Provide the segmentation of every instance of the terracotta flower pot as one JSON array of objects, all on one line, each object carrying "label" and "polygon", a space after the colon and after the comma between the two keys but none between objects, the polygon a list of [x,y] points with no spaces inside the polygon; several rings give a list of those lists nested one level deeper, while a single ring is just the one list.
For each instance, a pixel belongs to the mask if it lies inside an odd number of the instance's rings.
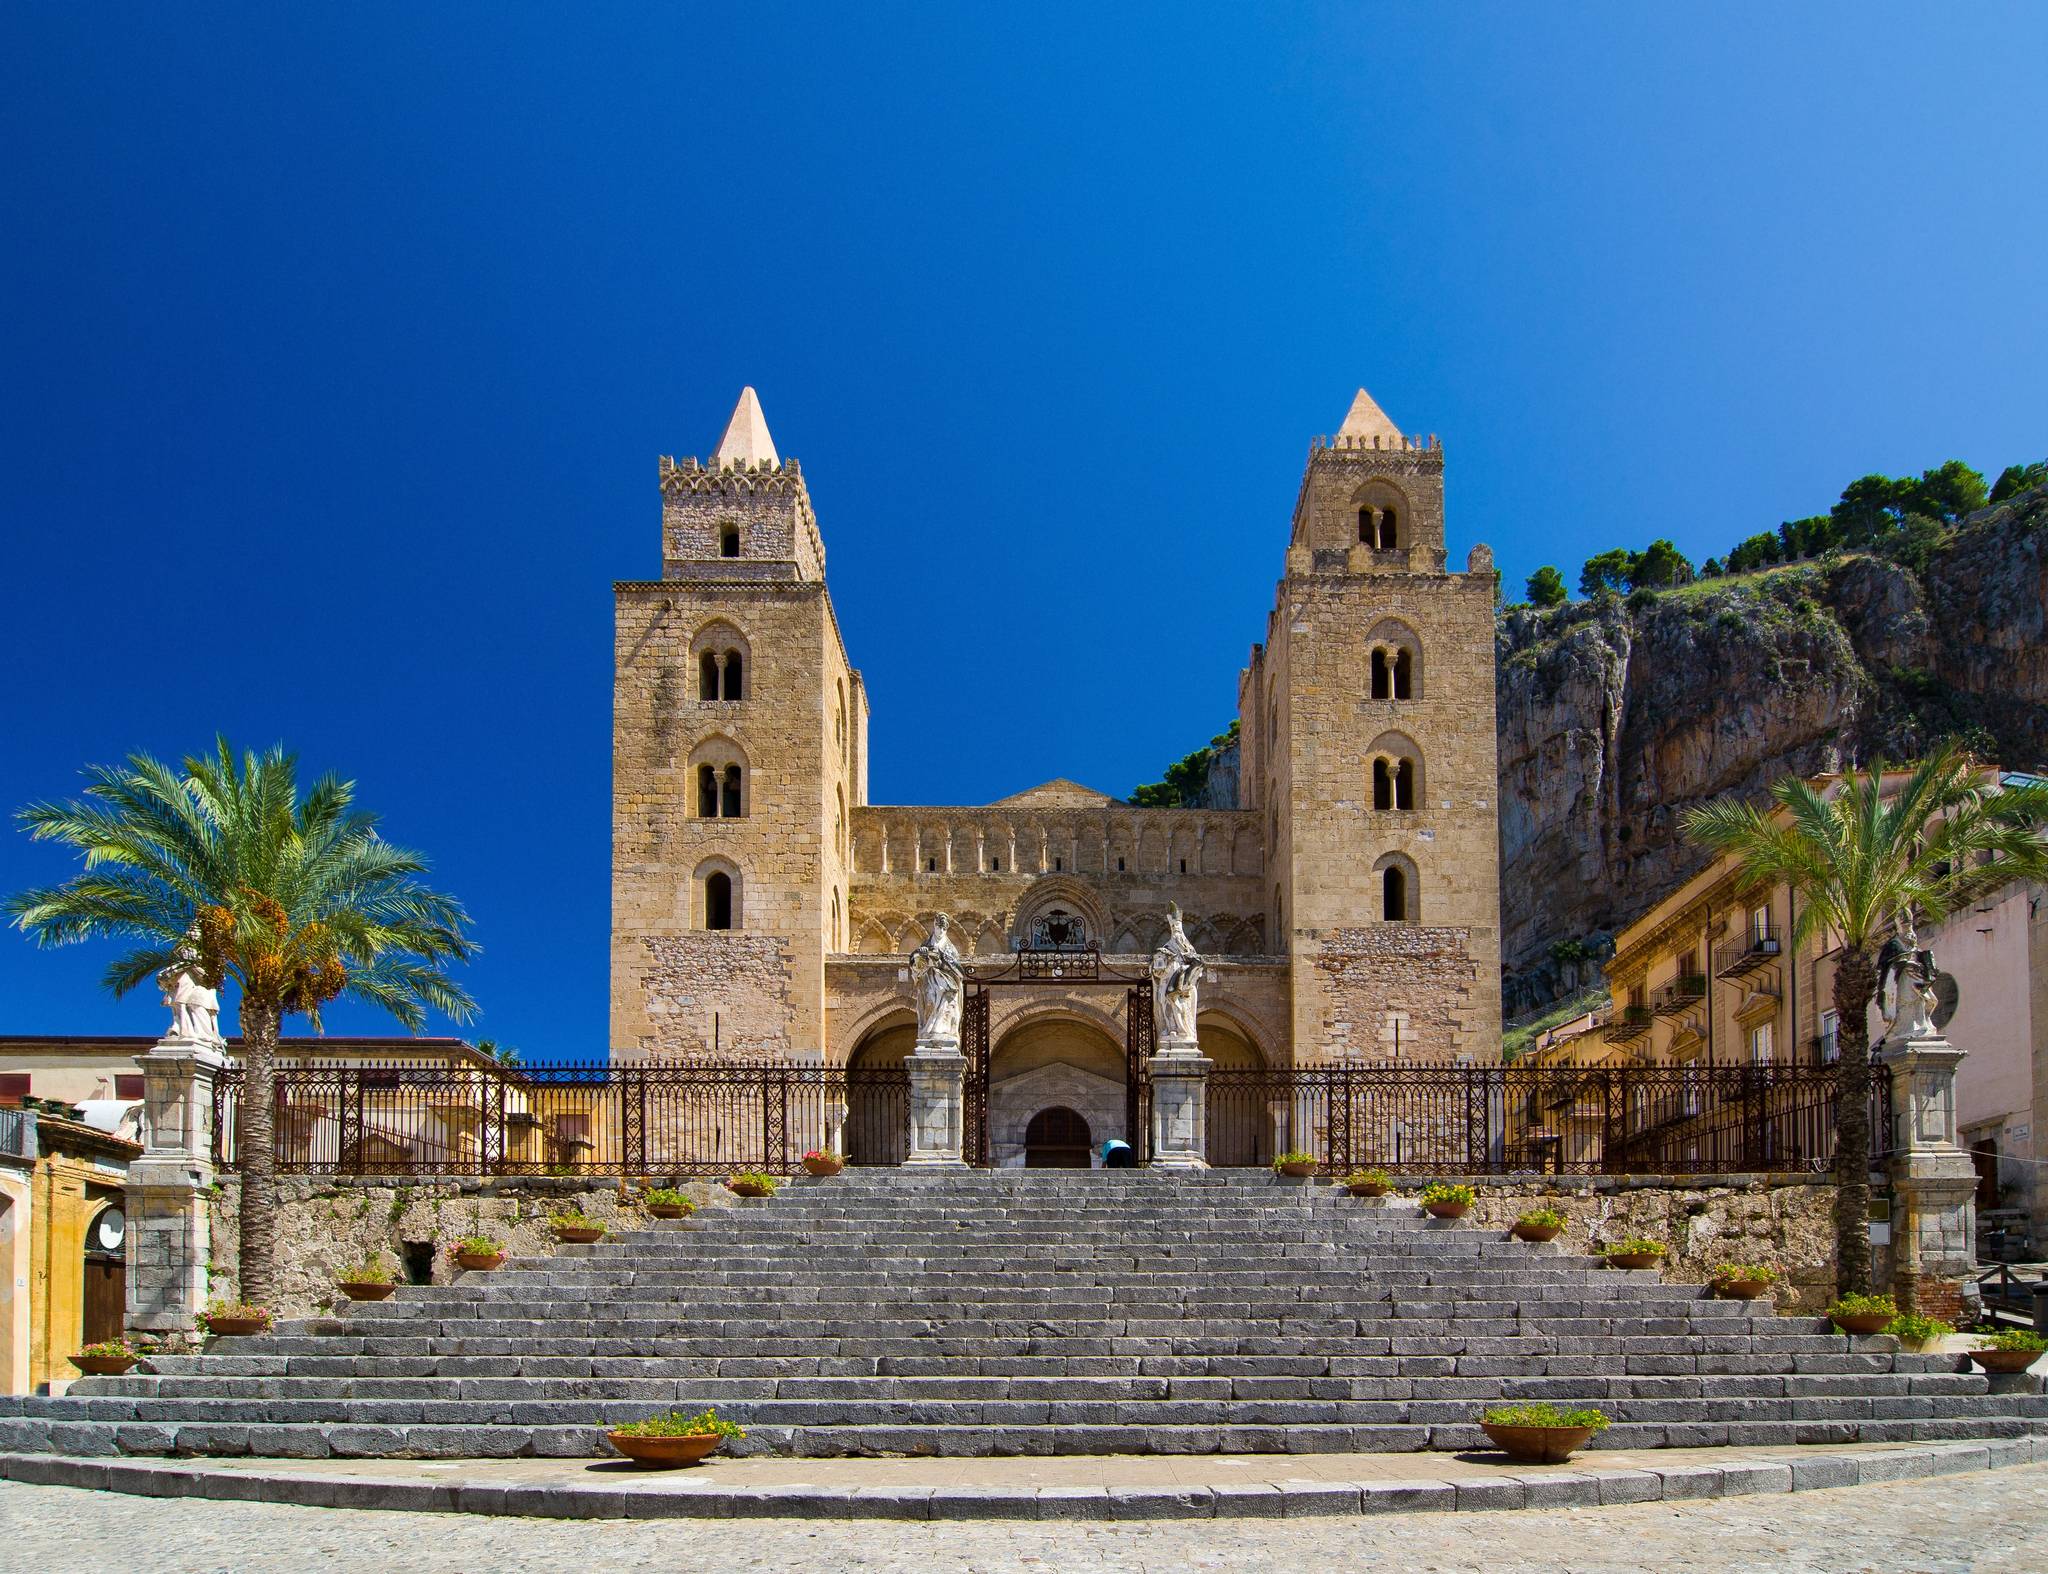
[{"label": "terracotta flower pot", "polygon": [[719,1449],[724,1439],[715,1433],[668,1436],[623,1435],[615,1430],[607,1433],[611,1445],[622,1454],[640,1464],[660,1468],[667,1468],[695,1464]]},{"label": "terracotta flower pot", "polygon": [[647,1209],[653,1217],[665,1219],[680,1219],[689,1217],[693,1210],[673,1204],[650,1204]]},{"label": "terracotta flower pot", "polygon": [[1870,1335],[1882,1332],[1892,1322],[1894,1314],[1883,1312],[1870,1312],[1844,1315],[1831,1314],[1831,1318],[1840,1332],[1852,1335]]},{"label": "terracotta flower pot", "polygon": [[1622,1269],[1637,1270],[1654,1268],[1661,1262],[1663,1254],[1659,1251],[1648,1253],[1608,1253],[1605,1259],[1610,1266]]},{"label": "terracotta flower pot", "polygon": [[1987,1373],[2008,1374],[2024,1372],[2040,1359],[2043,1352],[1984,1348],[1974,1348],[1967,1353]]},{"label": "terracotta flower pot", "polygon": [[1426,1211],[1435,1217],[1447,1219],[1456,1219],[1461,1217],[1468,1211],[1470,1204],[1456,1201],[1440,1201],[1424,1204]]},{"label": "terracotta flower pot", "polygon": [[1722,1279],[1714,1281],[1715,1292],[1725,1297],[1745,1300],[1758,1298],[1769,1292],[1771,1281],[1760,1279]]},{"label": "terracotta flower pot", "polygon": [[217,1337],[249,1336],[266,1332],[269,1326],[266,1319],[255,1318],[209,1317],[207,1321],[208,1332]]},{"label": "terracotta flower pot", "polygon": [[497,1268],[505,1259],[503,1252],[485,1253],[457,1252],[454,1257],[460,1267],[467,1271],[485,1271]]},{"label": "terracotta flower pot", "polygon": [[1521,1240],[1531,1242],[1545,1242],[1555,1239],[1562,1231],[1563,1227],[1555,1225],[1537,1225],[1518,1222],[1512,1227],[1512,1235]]},{"label": "terracotta flower pot", "polygon": [[1501,1425],[1482,1421],[1480,1426],[1494,1443],[1516,1461],[1530,1463],[1562,1463],[1591,1439],[1594,1429],[1583,1427],[1558,1427]]},{"label": "terracotta flower pot", "polygon": [[599,1227],[567,1227],[559,1226],[554,1229],[555,1236],[559,1243],[572,1244],[591,1244],[602,1240],[606,1233],[606,1229]]},{"label": "terracotta flower pot", "polygon": [[360,1281],[337,1281],[337,1287],[352,1301],[374,1302],[384,1300],[394,1293],[396,1286],[394,1282]]},{"label": "terracotta flower pot", "polygon": [[1346,1184],[1350,1195],[1371,1198],[1390,1194],[1393,1190],[1393,1186],[1377,1183]]},{"label": "terracotta flower pot", "polygon": [[137,1364],[139,1356],[92,1356],[80,1354],[71,1358],[72,1363],[82,1373],[89,1376],[116,1376],[124,1374]]},{"label": "terracotta flower pot", "polygon": [[1313,1176],[1317,1172],[1318,1164],[1312,1162],[1292,1162],[1280,1164],[1277,1169],[1281,1175],[1293,1178],[1305,1178]]},{"label": "terracotta flower pot", "polygon": [[817,1158],[806,1157],[801,1161],[805,1171],[812,1176],[830,1176],[839,1174],[845,1166],[845,1158],[836,1155]]},{"label": "terracotta flower pot", "polygon": [[770,1195],[769,1189],[757,1182],[726,1181],[727,1189],[737,1196],[744,1198],[763,1198]]}]

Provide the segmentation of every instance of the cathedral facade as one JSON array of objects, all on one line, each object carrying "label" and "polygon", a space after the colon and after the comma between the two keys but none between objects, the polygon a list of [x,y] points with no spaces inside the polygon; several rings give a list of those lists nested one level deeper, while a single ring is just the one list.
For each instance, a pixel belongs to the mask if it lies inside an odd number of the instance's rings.
[{"label": "cathedral facade", "polygon": [[611,1043],[615,1058],[736,1056],[883,1067],[901,1059],[915,1036],[905,957],[941,911],[974,972],[1029,984],[992,992],[988,1023],[988,1116],[997,1161],[1015,1161],[1033,1119],[1058,1109],[1096,1140],[1124,1134],[1131,1001],[1104,981],[1144,962],[1177,903],[1190,937],[1214,963],[1201,993],[1200,1044],[1218,1068],[1251,1070],[1335,1061],[1498,1060],[1500,1036],[1492,557],[1477,545],[1459,573],[1446,570],[1442,447],[1400,432],[1361,389],[1337,434],[1313,444],[1292,516],[1272,613],[1239,678],[1236,786],[1227,807],[1142,809],[1060,779],[983,806],[891,806],[867,801],[869,695],[842,639],[827,588],[823,537],[800,464],[779,457],[752,389],[745,391],[709,461],[662,459],[662,574],[616,585]]}]

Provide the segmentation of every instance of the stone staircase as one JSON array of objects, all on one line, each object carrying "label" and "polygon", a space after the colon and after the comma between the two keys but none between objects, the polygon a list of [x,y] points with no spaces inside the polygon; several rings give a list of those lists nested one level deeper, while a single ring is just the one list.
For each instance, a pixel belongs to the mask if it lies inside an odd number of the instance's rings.
[{"label": "stone staircase", "polygon": [[2048,1429],[2048,1402],[2034,1377],[1988,1379],[1951,1357],[1905,1355],[1886,1337],[1850,1339],[1772,1310],[1466,1225],[1257,1172],[890,1171],[795,1183],[776,1199],[703,1213],[689,1226],[647,1230],[280,1326],[272,1337],[220,1339],[203,1356],[157,1357],[126,1377],[80,1379],[65,1397],[0,1400],[0,1451],[313,1457],[584,1455],[608,1453],[599,1428],[673,1407],[718,1409],[750,1430],[741,1452],[821,1456],[1460,1450],[1488,1446],[1473,1421],[1481,1406],[1517,1398],[1598,1404],[1615,1420],[1599,1447],[1759,1445],[2011,1437]]}]

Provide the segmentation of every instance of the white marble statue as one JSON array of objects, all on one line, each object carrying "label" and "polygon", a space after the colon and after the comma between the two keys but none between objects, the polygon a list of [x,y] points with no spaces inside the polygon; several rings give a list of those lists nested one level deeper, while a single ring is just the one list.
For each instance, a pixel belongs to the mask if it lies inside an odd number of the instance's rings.
[{"label": "white marble statue", "polygon": [[942,913],[935,915],[930,935],[910,954],[910,970],[916,993],[919,1044],[946,1042],[957,1046],[960,1035],[964,978],[960,955],[948,936],[948,918]]},{"label": "white marble statue", "polygon": [[163,1002],[172,1012],[171,1036],[191,1041],[210,1043],[222,1042],[218,1025],[219,999],[217,991],[201,983],[197,975],[196,964],[189,945],[181,948],[180,961],[157,974]]},{"label": "white marble statue", "polygon": [[1886,1037],[1896,1029],[1902,1017],[1912,1014],[1905,1031],[1910,1038],[1932,1038],[1937,1032],[1932,1018],[1937,1002],[1934,984],[1938,971],[1931,950],[1921,949],[1916,928],[1909,914],[1900,920],[1900,950],[1887,967],[1880,984],[1879,998],[1880,1012],[1886,1023]]},{"label": "white marble statue", "polygon": [[1161,1044],[1193,1044],[1196,1040],[1197,990],[1206,962],[1185,935],[1180,907],[1170,903],[1168,914],[1169,933],[1151,956],[1149,968],[1153,989],[1155,1030]]}]

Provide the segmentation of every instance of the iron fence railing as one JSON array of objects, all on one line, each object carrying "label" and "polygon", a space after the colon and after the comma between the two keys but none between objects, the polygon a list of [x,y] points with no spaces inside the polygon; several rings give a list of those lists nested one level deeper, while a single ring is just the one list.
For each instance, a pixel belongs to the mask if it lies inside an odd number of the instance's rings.
[{"label": "iron fence railing", "polygon": [[23,1160],[33,1160],[38,1157],[37,1124],[35,1112],[26,1108],[14,1107],[0,1107],[0,1155]]},{"label": "iron fence railing", "polygon": [[[1813,1065],[1549,1067],[1354,1064],[1275,1071],[1217,1070],[1208,1079],[1208,1154],[1211,1165],[1265,1164],[1280,1150],[1309,1151],[1327,1171],[1370,1167],[1477,1174],[1541,1171],[1572,1174],[1671,1174],[1830,1170],[1834,1162],[1837,1067]],[[1871,1116],[1874,1147],[1890,1129],[1889,1079],[1872,1080]]]},{"label": "iron fence railing", "polygon": [[[907,1145],[908,1081],[901,1068],[861,1069],[777,1063],[680,1061],[640,1066],[562,1064],[497,1071],[453,1063],[282,1068],[275,1072],[277,1165],[287,1172],[342,1174],[611,1174],[674,1176],[758,1169],[787,1173],[797,1167],[805,1151],[837,1144],[853,1164],[900,1164]],[[215,1081],[215,1161],[227,1168],[237,1164],[242,1116],[242,1072],[237,1067]]]},{"label": "iron fence railing", "polygon": [[[339,1174],[614,1174],[652,1177],[794,1170],[807,1149],[837,1145],[853,1165],[898,1165],[907,1155],[909,1088],[904,1069],[681,1060],[630,1066],[556,1066],[495,1070],[454,1063],[282,1068],[275,1073],[277,1163],[286,1172]],[[1328,1171],[1367,1167],[1446,1173],[1672,1174],[1828,1170],[1833,1166],[1838,1066],[1770,1063],[1745,1066],[1474,1066],[1405,1062],[1212,1072],[1208,1078],[1206,1156],[1215,1167],[1265,1166],[1282,1150],[1308,1151]],[[234,1069],[215,1083],[214,1160],[232,1169],[240,1151],[242,1072]],[[1891,1128],[1888,1078],[1872,1078],[1871,1128],[1878,1147]]]}]

